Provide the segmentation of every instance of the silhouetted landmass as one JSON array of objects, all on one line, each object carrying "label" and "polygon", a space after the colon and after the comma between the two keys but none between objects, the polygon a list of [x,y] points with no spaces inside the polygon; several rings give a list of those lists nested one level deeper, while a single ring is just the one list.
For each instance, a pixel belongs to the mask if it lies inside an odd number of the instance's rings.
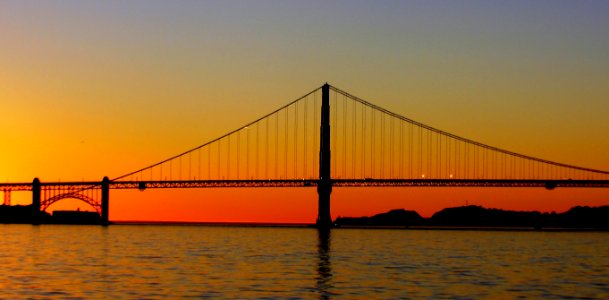
[{"label": "silhouetted landmass", "polygon": [[543,213],[535,211],[529,212],[504,210],[500,209],[489,209],[479,206],[471,205],[444,209],[436,213],[430,218],[422,218],[416,212],[399,209],[368,217],[353,218],[349,217],[338,217],[335,222],[337,226],[429,226],[462,227],[511,227],[548,228],[586,228],[609,229],[609,206],[594,207],[576,206],[563,213]]},{"label": "silhouetted landmass", "polygon": [[[78,211],[54,211],[52,216],[46,212],[38,212],[38,222],[42,224],[101,224],[101,218],[96,212]],[[12,206],[4,205],[0,205],[0,223],[9,224],[32,224],[34,220],[34,212],[31,205],[18,205]]]},{"label": "silhouetted landmass", "polygon": [[609,228],[609,206],[593,207],[581,206],[577,206],[564,213],[559,215],[558,223],[564,227],[579,227],[602,228]]},{"label": "silhouetted landmass", "polygon": [[430,220],[430,225],[443,226],[472,226],[505,227],[540,227],[549,216],[548,214],[543,214],[539,212],[508,211],[499,209],[489,209],[478,206],[467,206],[443,209],[432,216]]},{"label": "silhouetted landmass", "polygon": [[409,211],[402,209],[395,209],[388,212],[375,215],[371,217],[340,217],[336,219],[335,224],[349,226],[349,225],[358,226],[403,226],[424,225],[425,219],[420,216],[416,211]]},{"label": "silhouetted landmass", "polygon": [[[31,224],[33,221],[33,210],[31,205],[17,205],[13,206],[5,205],[0,205],[0,223],[10,224],[8,223],[17,224]],[[45,212],[39,212],[39,220],[44,223],[51,221],[51,216]]]},{"label": "silhouetted landmass", "polygon": [[52,223],[59,224],[83,224],[96,225],[101,224],[101,219],[100,215],[96,212],[82,211],[54,211],[52,215]]},{"label": "silhouetted landmass", "polygon": [[[415,211],[410,211],[402,209],[396,209],[369,217],[338,217],[334,223],[338,226],[360,226],[371,227],[378,226],[401,227],[415,226],[434,227],[503,227],[548,228],[576,228],[609,229],[609,206],[592,207],[584,206],[576,206],[563,213],[543,213],[535,211],[514,211],[498,209],[490,209],[479,206],[472,205],[466,206],[447,208],[435,213],[431,218],[423,218]],[[78,211],[54,211],[52,216],[45,212],[39,212],[39,222],[45,224],[101,224],[101,218],[96,212]],[[33,211],[31,205],[18,205],[12,206],[0,205],[0,223],[27,224],[33,223]]]}]

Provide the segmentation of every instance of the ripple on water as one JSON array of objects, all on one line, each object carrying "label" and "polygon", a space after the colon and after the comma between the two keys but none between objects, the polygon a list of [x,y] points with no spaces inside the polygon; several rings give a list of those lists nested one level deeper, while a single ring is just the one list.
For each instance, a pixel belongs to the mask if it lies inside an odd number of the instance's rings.
[{"label": "ripple on water", "polygon": [[335,230],[322,241],[316,230],[300,228],[266,228],[179,226],[112,226],[105,228],[90,226],[30,226],[8,225],[3,227],[0,242],[0,284],[5,298],[130,298],[153,299],[180,298],[252,298],[319,299],[418,298],[462,299],[495,298],[516,298],[609,299],[609,235],[605,233],[487,232],[390,230]]}]

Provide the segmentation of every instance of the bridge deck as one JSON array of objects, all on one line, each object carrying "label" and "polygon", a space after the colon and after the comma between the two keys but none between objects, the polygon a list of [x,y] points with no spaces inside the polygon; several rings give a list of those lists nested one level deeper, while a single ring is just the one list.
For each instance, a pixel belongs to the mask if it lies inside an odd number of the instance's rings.
[{"label": "bridge deck", "polygon": [[[482,180],[460,179],[333,179],[331,184],[335,187],[542,187],[546,188],[567,187],[583,187],[587,188],[596,187],[609,187],[609,180]],[[144,182],[140,181],[120,182],[112,182],[109,188],[116,189],[155,188],[203,188],[226,187],[317,187],[318,180],[306,180],[236,180],[182,181],[156,181]]]},{"label": "bridge deck", "polygon": [[[515,179],[390,179],[333,179],[331,184],[335,187],[540,187],[552,189],[560,187],[583,188],[609,188],[609,180],[551,180],[533,179],[529,180]],[[268,187],[316,187],[319,181],[310,179],[288,179],[284,180],[191,180],[161,181],[110,181],[110,189],[136,189],[159,188],[207,188]],[[42,189],[55,187],[73,189],[84,188],[97,188],[101,187],[101,182],[41,182]],[[0,183],[0,191],[30,191],[33,183]]]}]

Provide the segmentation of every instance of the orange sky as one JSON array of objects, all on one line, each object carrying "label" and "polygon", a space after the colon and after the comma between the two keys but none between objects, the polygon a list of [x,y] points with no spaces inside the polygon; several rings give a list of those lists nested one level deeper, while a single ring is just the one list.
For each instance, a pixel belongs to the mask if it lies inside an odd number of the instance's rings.
[{"label": "orange sky", "polygon": [[[0,7],[0,181],[31,181],[35,176],[44,181],[93,180],[124,174],[201,144],[252,121],[327,82],[378,105],[418,121],[455,134],[512,151],[561,162],[609,171],[609,121],[609,19],[609,5],[604,2],[503,2],[485,1],[468,3],[336,2],[277,3],[273,2],[197,2],[178,5],[152,1],[106,1],[102,3],[3,1]],[[111,191],[111,220],[140,220],[314,222],[317,197],[314,189],[197,190]],[[332,216],[368,215],[400,207],[417,210],[425,217],[444,207],[468,203],[508,209],[562,211],[573,205],[609,205],[609,190],[556,189],[456,189],[444,188],[334,189]],[[13,193],[13,203],[29,203],[29,193]],[[66,201],[50,208],[86,207],[85,203]]]},{"label": "orange sky", "polygon": [[[111,220],[156,220],[179,221],[228,222],[252,222],[311,223],[316,219],[317,197],[316,188],[251,188],[247,189],[157,190],[149,189],[143,192],[135,190],[111,190],[110,214]],[[574,189],[566,188],[549,191],[541,188],[334,188],[332,195],[332,217],[370,215],[398,208],[415,210],[425,217],[429,217],[435,212],[443,208],[472,204],[493,208],[563,212],[575,205],[585,205],[594,206],[607,205],[608,190],[604,189]],[[52,206],[50,210],[61,209],[87,208],[86,204],[73,200],[65,200]]]}]

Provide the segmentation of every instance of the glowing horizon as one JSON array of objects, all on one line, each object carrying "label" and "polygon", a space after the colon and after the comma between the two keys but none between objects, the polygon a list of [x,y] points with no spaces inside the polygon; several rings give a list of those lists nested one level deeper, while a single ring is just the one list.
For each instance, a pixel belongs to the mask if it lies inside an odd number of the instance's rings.
[{"label": "glowing horizon", "polygon": [[[167,190],[161,191],[141,191],[136,193],[117,190],[112,190],[111,203],[117,216],[112,215],[114,221],[174,221],[197,222],[261,222],[260,215],[265,222],[290,223],[312,223],[316,214],[315,204],[316,204],[317,195],[314,189],[298,188],[281,188],[277,191],[273,191],[269,188],[244,188],[252,193],[247,193],[248,197],[249,205],[244,208],[234,209],[238,202],[243,205],[239,199],[243,188],[239,188],[235,190],[228,188],[219,188],[218,191],[198,191],[195,189],[190,189],[186,191]],[[591,205],[596,206],[605,204],[603,199],[597,197],[605,195],[603,192],[599,193],[582,189],[578,189],[568,188],[563,191],[559,192],[559,197],[554,197],[551,192],[548,194],[540,192],[541,188],[467,188],[462,187],[458,188],[454,188],[440,187],[438,192],[436,188],[406,187],[398,187],[382,188],[362,187],[350,189],[348,188],[334,187],[335,192],[333,198],[338,197],[333,206],[333,218],[341,216],[349,216],[370,215],[386,211],[390,209],[403,208],[416,211],[425,217],[429,217],[434,213],[441,210],[443,208],[463,205],[466,203],[480,205],[491,208],[499,208],[515,210],[536,210],[544,212],[557,211],[565,211],[575,205]],[[182,171],[182,162],[179,160],[180,174],[186,173],[190,175],[184,178],[178,177],[181,175],[171,175],[171,166],[168,173],[166,165],[166,176],[155,180],[175,180],[220,179],[223,173],[217,173],[222,169],[227,168],[228,179],[247,179],[257,171],[251,171],[249,176],[247,173],[240,176],[238,169],[244,169],[243,162],[253,156],[254,150],[248,150],[245,158],[237,152],[237,157],[241,157],[242,163],[239,165],[239,158],[232,160],[230,156],[220,160],[220,165],[211,167],[209,165],[209,161],[203,161],[199,152],[198,157],[188,152],[181,157],[188,157],[189,161],[184,163],[184,171]],[[208,146],[207,155],[211,158],[211,149],[216,149],[213,143],[217,143],[218,147],[216,151],[221,151],[213,154],[218,158],[220,154],[225,155],[231,151],[225,144],[225,149],[221,149],[222,141],[230,147],[230,135],[224,135],[204,144],[203,149]],[[519,195],[525,195],[539,197],[536,201],[511,201],[503,196],[492,195],[507,189],[510,196]],[[80,209],[86,203],[80,203],[74,199],[66,199],[50,206],[49,211],[65,207],[70,208],[77,207]],[[290,211],[290,203],[281,203],[287,201],[280,196],[290,195],[296,199],[295,203],[302,208],[294,210],[294,213],[298,212],[302,215],[295,218],[282,214]],[[299,174],[297,170],[301,164],[291,164],[297,160],[292,159],[288,161],[284,158],[279,163],[282,169],[285,163],[286,174]],[[232,134],[238,137],[240,132],[244,131],[253,130],[257,132],[266,130],[268,133],[269,128],[259,129],[259,123],[249,123],[236,129]],[[127,181],[132,180],[138,181],[139,180],[148,181],[154,178],[153,172],[150,172],[151,179],[146,177],[149,171],[137,172],[122,179]],[[163,205],[159,205],[159,196],[166,199],[175,197],[188,200],[181,204],[174,203],[175,207],[170,208]],[[405,196],[400,192],[408,191],[408,197],[413,197],[426,200],[431,199],[435,203],[429,203],[423,205],[406,201],[402,203],[399,200]],[[195,168],[197,168],[197,164],[207,163],[206,171],[212,173],[205,175],[201,175],[201,166],[198,165],[199,171],[199,175],[191,175],[190,168],[193,164],[191,160],[195,160]],[[569,201],[560,200],[564,194],[568,194],[572,196],[578,194],[585,195],[592,195],[593,199]],[[214,201],[204,201],[198,204],[193,202],[194,199],[200,199],[202,195],[208,195],[210,194],[215,195],[225,203],[221,203]],[[137,211],[154,216],[150,219],[141,219],[130,217],[130,213],[124,214],[124,211],[130,212]],[[315,164],[319,162],[315,161],[310,162],[312,173],[308,173],[309,168],[303,169],[307,174],[312,175],[305,178],[316,178],[317,170]],[[114,204],[114,199],[117,195],[119,199],[126,199],[125,194],[129,194],[128,201],[135,201],[129,205],[124,205],[127,203]],[[547,201],[547,199],[559,200],[560,204],[554,204],[552,209],[544,206],[543,201]],[[319,138],[318,132],[311,132],[311,144],[316,147],[319,147],[319,142],[314,140]],[[451,194],[461,195],[462,199],[448,199],[443,189],[450,189]],[[266,153],[265,161],[260,163],[268,167],[261,169],[272,169],[277,167],[273,165],[269,168],[268,155],[274,156],[276,153]],[[278,125],[283,126],[284,120],[280,120],[276,114],[281,115],[282,111],[280,111],[270,114],[268,118],[276,118]],[[472,194],[479,194],[496,199],[491,201],[480,200],[479,196],[473,197],[469,195],[474,190],[476,191]],[[378,197],[384,198],[381,205],[370,205],[370,199],[374,199]],[[285,114],[286,117],[294,112],[298,112],[298,104],[295,109],[291,106],[287,106]],[[292,133],[292,128],[282,129],[281,134],[275,133],[279,136],[287,136],[288,132]],[[332,98],[334,101],[332,105],[335,109],[341,109],[336,100],[337,96],[335,94]],[[333,121],[334,131],[341,131],[340,126],[336,124],[341,122],[341,121]],[[163,176],[163,164],[168,165],[168,161],[153,165],[158,165],[161,170],[160,176]],[[335,114],[337,115],[346,114],[348,110],[345,106]],[[206,214],[205,210],[210,208],[213,207],[214,214]],[[238,140],[233,139],[233,150],[234,152],[235,143],[238,150],[239,146]],[[148,200],[155,204],[150,208],[141,208],[148,205]],[[256,156],[263,156],[263,150],[256,150]],[[352,200],[351,204],[344,203],[346,197]],[[365,171],[361,171],[361,178],[367,177]],[[265,208],[274,207],[269,215],[269,211],[265,211]],[[336,135],[334,139],[342,140],[341,135]],[[340,173],[340,170],[336,171],[336,164],[334,164],[333,172]],[[251,145],[258,137],[258,132],[255,138],[253,135]],[[312,113],[319,113],[319,110],[314,107]],[[175,171],[177,174],[178,163],[174,163]],[[273,171],[265,170],[265,174],[276,172],[278,170]],[[360,174],[360,170],[354,170],[352,174]],[[260,211],[253,214],[247,212],[256,211],[257,206]],[[338,147],[339,141],[334,141],[334,147]],[[277,141],[272,145],[279,144],[283,144],[283,141]],[[340,160],[340,153],[337,153],[336,160]],[[378,146],[374,147],[378,151],[383,148]],[[355,130],[353,133],[349,132],[348,136],[355,135]],[[285,178],[275,176],[267,177],[269,178]],[[363,190],[367,192],[361,194],[358,192]],[[316,116],[311,118],[317,120],[320,119]],[[249,200],[249,197],[254,197],[254,201]],[[28,200],[19,201],[27,204]],[[377,173],[380,167],[377,166],[377,171],[373,173],[382,174]],[[230,161],[234,161],[231,169]],[[338,169],[342,168],[339,161]],[[85,210],[92,210],[90,208],[85,207]],[[344,122],[351,124],[351,120]],[[249,146],[249,132],[247,136]],[[428,178],[437,178],[432,175]],[[317,127],[315,123],[311,127]],[[254,169],[253,161],[251,168]],[[194,204],[191,208],[187,206]],[[292,148],[286,151],[291,152]],[[260,192],[260,195],[253,195]],[[305,103],[303,107],[308,107]],[[266,122],[267,127],[270,122]],[[152,195],[152,199],[147,198]],[[353,208],[349,206],[355,204]],[[351,159],[344,158],[346,161]],[[306,158],[311,155],[305,155]],[[571,193],[576,190],[577,193]],[[319,96],[314,93],[312,95]],[[237,171],[233,170],[237,167]],[[301,178],[297,176],[293,178]],[[451,176],[446,178],[454,178]],[[285,121],[287,125],[288,120]],[[303,121],[306,123],[310,121]],[[289,138],[294,141],[292,137]]]},{"label": "glowing horizon", "polygon": [[[6,1],[0,4],[0,135],[0,182],[31,182],[35,176],[43,181],[100,180],[105,176],[113,178],[151,164],[211,140],[264,115],[325,82],[408,118],[488,145],[557,162],[609,171],[609,140],[604,138],[609,129],[606,117],[609,112],[609,23],[607,2],[542,1],[537,3],[481,1],[468,3],[334,2],[225,2],[217,1],[171,4],[160,1],[108,2],[103,3]],[[222,220],[311,222],[315,219],[317,196],[314,189],[276,190],[216,190],[111,192],[110,220]],[[425,216],[451,204],[478,203],[488,207],[560,211],[575,205],[609,205],[609,192],[603,189],[580,190],[488,189],[333,189],[331,217],[369,215],[395,208],[415,209]],[[13,204],[28,204],[30,194],[13,192]],[[244,154],[232,176],[247,177]],[[297,160],[295,168],[314,168],[305,160]],[[249,198],[257,199],[265,209],[255,210]],[[82,207],[87,205],[66,201],[65,207]],[[293,163],[284,154],[277,164]],[[314,141],[315,124],[306,142]],[[232,139],[229,147],[234,154],[238,147]],[[315,153],[306,155],[312,163]],[[347,168],[345,173],[360,171]]]}]

